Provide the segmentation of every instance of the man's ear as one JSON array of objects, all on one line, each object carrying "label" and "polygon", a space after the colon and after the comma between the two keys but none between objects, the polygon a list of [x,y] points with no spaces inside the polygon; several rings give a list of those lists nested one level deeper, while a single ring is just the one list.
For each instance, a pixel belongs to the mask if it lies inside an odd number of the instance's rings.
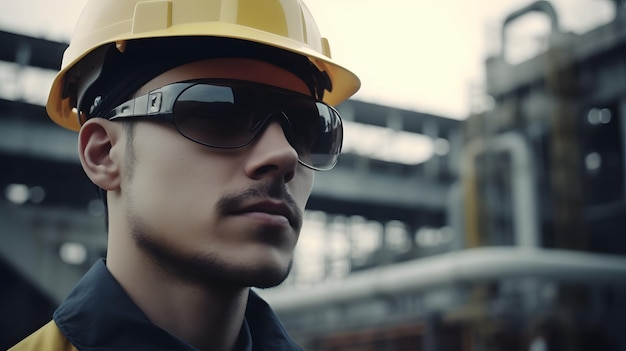
[{"label": "man's ear", "polygon": [[93,183],[103,189],[109,191],[118,189],[121,183],[121,178],[123,162],[123,154],[124,146],[118,143],[125,142],[122,125],[102,118],[92,118],[85,122],[80,131],[78,141],[80,161],[84,170]]}]

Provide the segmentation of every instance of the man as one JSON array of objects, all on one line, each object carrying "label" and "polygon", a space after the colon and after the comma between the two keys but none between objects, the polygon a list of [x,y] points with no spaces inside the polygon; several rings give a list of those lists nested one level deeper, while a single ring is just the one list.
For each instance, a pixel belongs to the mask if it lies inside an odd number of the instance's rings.
[{"label": "man", "polygon": [[280,284],[287,277],[302,223],[302,214],[311,190],[314,171],[332,169],[341,148],[342,129],[339,115],[330,105],[340,103],[359,89],[358,77],[330,60],[328,42],[321,36],[302,0],[234,0],[110,1],[92,0],[86,5],[51,91],[47,109],[52,119],[60,125],[79,132],[79,157],[86,174],[100,190],[108,209],[108,257],[96,263],[56,311],[52,321],[12,349],[25,350],[299,350],[271,310],[249,287],[267,288]]}]

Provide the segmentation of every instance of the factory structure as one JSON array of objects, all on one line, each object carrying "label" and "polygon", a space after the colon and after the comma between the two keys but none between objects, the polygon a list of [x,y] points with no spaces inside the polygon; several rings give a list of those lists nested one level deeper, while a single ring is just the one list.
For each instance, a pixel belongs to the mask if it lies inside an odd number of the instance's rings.
[{"label": "factory structure", "polygon": [[[414,135],[429,141],[431,153],[427,161],[416,163],[394,161],[348,148],[333,171],[318,173],[305,216],[322,248],[313,256],[304,230],[291,277],[280,287],[258,291],[275,309],[292,337],[307,351],[368,351],[623,350],[626,344],[626,154],[626,8],[617,0],[614,20],[580,35],[562,31],[558,14],[548,1],[536,1],[508,15],[502,23],[501,50],[486,59],[486,94],[492,102],[490,107],[478,109],[464,121],[350,99],[337,107],[350,129],[376,132],[385,138]],[[94,188],[82,171],[76,153],[76,134],[58,127],[47,118],[44,106],[16,97],[0,97],[0,277],[1,349],[10,346],[48,321],[53,311],[95,260],[107,254],[103,207]],[[57,71],[66,44],[0,30],[0,60],[18,77],[26,69]],[[529,13],[540,13],[548,19],[551,27],[544,50],[523,62],[508,62],[506,28]]]}]

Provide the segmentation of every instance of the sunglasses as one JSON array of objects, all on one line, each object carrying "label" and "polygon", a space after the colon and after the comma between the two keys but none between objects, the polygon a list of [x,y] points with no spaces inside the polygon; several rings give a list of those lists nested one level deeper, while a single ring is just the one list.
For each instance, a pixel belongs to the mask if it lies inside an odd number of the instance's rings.
[{"label": "sunglasses", "polygon": [[167,122],[173,125],[182,136],[196,143],[210,147],[224,149],[236,149],[250,144],[262,133],[270,121],[277,121],[281,126],[289,143],[297,151],[299,163],[311,169],[320,171],[333,169],[342,148],[343,130],[340,114],[332,107],[307,95],[263,84],[244,81],[204,79],[170,84],[125,102],[112,110],[106,117],[111,120],[130,118],[143,118]]}]

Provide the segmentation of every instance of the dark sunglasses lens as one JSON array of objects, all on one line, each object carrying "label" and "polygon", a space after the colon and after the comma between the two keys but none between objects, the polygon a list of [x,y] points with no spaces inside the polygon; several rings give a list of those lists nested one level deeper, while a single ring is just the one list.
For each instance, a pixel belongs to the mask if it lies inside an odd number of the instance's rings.
[{"label": "dark sunglasses lens", "polygon": [[310,101],[304,101],[298,104],[288,106],[285,110],[285,114],[288,116],[292,131],[291,134],[292,143],[298,152],[300,161],[314,168],[324,170],[332,168],[335,164],[338,156],[341,150],[343,134],[341,121],[335,110],[323,103]]},{"label": "dark sunglasses lens", "polygon": [[229,87],[203,84],[199,84],[190,87],[179,96],[174,106],[173,113],[175,117],[176,126],[182,134],[188,138],[206,145],[225,148],[241,146],[249,142],[254,136],[254,127],[259,122],[254,120],[255,114],[247,107],[237,103],[233,88]]},{"label": "dark sunglasses lens", "polygon": [[252,141],[262,128],[265,121],[274,112],[282,111],[287,117],[290,131],[286,131],[290,142],[297,152],[301,162],[315,169],[325,170],[333,167],[341,150],[343,135],[341,121],[336,111],[323,103],[287,94],[273,93],[240,87],[223,86],[200,83],[189,87],[178,96],[173,108],[174,119],[176,127],[185,137],[205,145],[223,148],[234,148],[243,146]]}]

